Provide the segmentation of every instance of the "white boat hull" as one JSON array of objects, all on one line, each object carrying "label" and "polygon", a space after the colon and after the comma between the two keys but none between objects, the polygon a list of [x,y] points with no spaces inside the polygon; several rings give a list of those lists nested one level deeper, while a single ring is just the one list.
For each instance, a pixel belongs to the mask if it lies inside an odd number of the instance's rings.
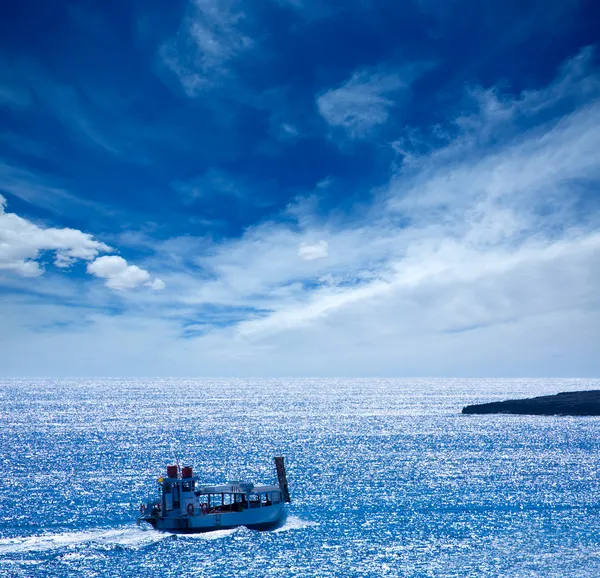
[{"label": "white boat hull", "polygon": [[144,521],[149,523],[158,530],[182,533],[204,532],[245,526],[252,529],[267,529],[275,527],[282,522],[285,516],[285,510],[284,503],[243,510],[239,512],[213,512],[205,514],[200,513],[196,514],[177,516],[173,515],[167,516],[156,516],[148,515],[139,517],[138,521]]}]

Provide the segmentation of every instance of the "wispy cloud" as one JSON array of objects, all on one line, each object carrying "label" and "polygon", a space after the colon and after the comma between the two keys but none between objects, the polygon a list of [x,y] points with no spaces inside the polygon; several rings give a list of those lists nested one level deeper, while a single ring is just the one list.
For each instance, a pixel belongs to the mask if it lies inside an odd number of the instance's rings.
[{"label": "wispy cloud", "polygon": [[351,78],[337,88],[331,89],[317,96],[317,104],[320,114],[330,126],[342,128],[350,138],[365,138],[377,126],[383,124],[388,120],[391,109],[401,103],[408,96],[411,83],[432,64],[426,63],[415,63],[396,70],[387,70],[379,68],[361,70],[354,73]]},{"label": "wispy cloud", "polygon": [[[575,82],[558,97],[556,88],[566,75],[573,75],[581,62],[579,57],[567,65],[553,84],[539,91],[531,91],[492,105],[489,100],[480,102],[478,112],[470,114],[472,121],[449,141],[403,164],[366,215],[353,217],[350,222],[304,214],[301,227],[269,223],[251,229],[240,239],[220,244],[195,261],[210,278],[194,284],[185,299],[188,304],[212,302],[250,306],[260,304],[271,313],[239,324],[235,330],[241,340],[263,341],[271,335],[319,326],[311,335],[316,338],[332,318],[340,325],[365,324],[364,315],[380,318],[383,326],[390,327],[390,319],[396,319],[395,340],[411,331],[442,333],[474,326],[482,327],[594,304],[594,286],[599,280],[590,275],[592,262],[600,256],[599,206],[589,206],[593,217],[582,220],[574,205],[582,201],[577,182],[600,183],[600,101],[589,89],[598,77],[589,63],[579,82]],[[513,111],[534,102],[547,108],[550,100],[572,109],[539,122],[538,118],[524,129],[507,131],[491,111],[500,106]],[[299,246],[310,256],[327,254],[327,259],[303,259]],[[455,128],[461,116],[448,121]]]},{"label": "wispy cloud", "polygon": [[[281,6],[289,8],[306,20],[309,21],[332,17],[338,13],[344,8],[341,6],[337,6],[333,3],[326,0],[272,0]],[[345,3],[346,7],[350,2]]]},{"label": "wispy cloud", "polygon": [[16,108],[27,108],[31,103],[31,97],[28,92],[22,89],[10,87],[11,86],[0,86],[0,106],[6,106]]},{"label": "wispy cloud", "polygon": [[280,128],[280,133],[284,139],[289,138],[293,139],[299,136],[299,132],[296,126],[287,123],[282,123],[279,128]]},{"label": "wispy cloud", "polygon": [[[57,121],[69,132],[69,138],[93,147],[98,147],[116,156],[123,154],[121,149],[98,122],[98,112],[107,113],[98,106],[98,101],[92,104],[76,83],[70,84],[60,82],[50,76],[34,62],[24,58],[12,62],[0,61],[0,107],[4,104],[20,109],[21,114],[26,113],[36,118],[47,116],[53,122]],[[109,110],[114,104],[114,98],[109,107],[105,104]],[[92,94],[95,90],[89,89]]]},{"label": "wispy cloud", "polygon": [[172,184],[173,189],[181,195],[183,200],[187,204],[199,199],[207,199],[216,195],[221,195],[235,197],[239,198],[243,197],[248,188],[241,178],[234,176],[227,172],[212,168],[203,174],[190,180],[184,181],[177,181]]},{"label": "wispy cloud", "polygon": [[160,56],[163,62],[177,77],[187,95],[191,97],[196,96],[212,85],[222,82],[225,77],[229,76],[229,63],[253,46],[253,40],[242,30],[246,15],[236,0],[194,0],[190,4],[186,15],[176,36],[163,45],[160,51]]},{"label": "wispy cloud", "polygon": [[97,211],[104,211],[103,207],[97,203],[75,196],[64,188],[53,184],[47,179],[35,173],[4,163],[0,162],[0,190],[19,198],[33,205],[42,207],[53,212],[62,212],[65,206],[84,206]]}]

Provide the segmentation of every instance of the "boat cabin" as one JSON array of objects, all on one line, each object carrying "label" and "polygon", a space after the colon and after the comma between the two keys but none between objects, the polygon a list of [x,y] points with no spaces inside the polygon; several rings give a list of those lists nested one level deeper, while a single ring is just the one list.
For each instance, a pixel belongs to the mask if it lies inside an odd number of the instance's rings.
[{"label": "boat cabin", "polygon": [[198,478],[194,475],[191,467],[182,467],[180,478],[177,469],[170,466],[167,470],[167,477],[158,479],[161,496],[159,509],[163,515],[179,515],[183,512],[192,515],[214,513],[235,512],[281,504],[285,499],[278,485],[267,485],[255,486],[251,483],[246,483],[235,481],[220,485],[201,485]]},{"label": "boat cabin", "polygon": [[254,486],[251,484],[240,484],[235,482],[229,484],[213,486],[208,486],[200,487],[195,491],[195,495],[200,499],[201,508],[205,509],[210,513],[216,512],[237,511],[248,509],[270,506],[274,504],[278,504],[283,501],[281,492],[278,486]]}]

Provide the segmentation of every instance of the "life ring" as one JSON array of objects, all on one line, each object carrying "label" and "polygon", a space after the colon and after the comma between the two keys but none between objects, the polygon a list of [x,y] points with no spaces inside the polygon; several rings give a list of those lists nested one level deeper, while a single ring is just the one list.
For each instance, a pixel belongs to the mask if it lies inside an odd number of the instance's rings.
[{"label": "life ring", "polygon": [[204,515],[208,514],[208,504],[206,503],[202,503],[201,506],[201,510]]},{"label": "life ring", "polygon": [[188,515],[192,515],[194,511],[194,505],[191,503],[189,503],[186,508]]},{"label": "life ring", "polygon": [[144,514],[146,510],[146,506],[143,504],[141,504],[139,510],[141,515],[143,515]]}]

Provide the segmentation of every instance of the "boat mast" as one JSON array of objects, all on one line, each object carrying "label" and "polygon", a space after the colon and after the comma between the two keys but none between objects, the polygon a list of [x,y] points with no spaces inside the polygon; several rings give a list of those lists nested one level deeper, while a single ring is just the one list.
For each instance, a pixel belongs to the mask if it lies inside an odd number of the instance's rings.
[{"label": "boat mast", "polygon": [[285,503],[290,503],[291,501],[284,462],[284,456],[276,456],[274,458],[280,490],[282,491],[283,496]]}]

